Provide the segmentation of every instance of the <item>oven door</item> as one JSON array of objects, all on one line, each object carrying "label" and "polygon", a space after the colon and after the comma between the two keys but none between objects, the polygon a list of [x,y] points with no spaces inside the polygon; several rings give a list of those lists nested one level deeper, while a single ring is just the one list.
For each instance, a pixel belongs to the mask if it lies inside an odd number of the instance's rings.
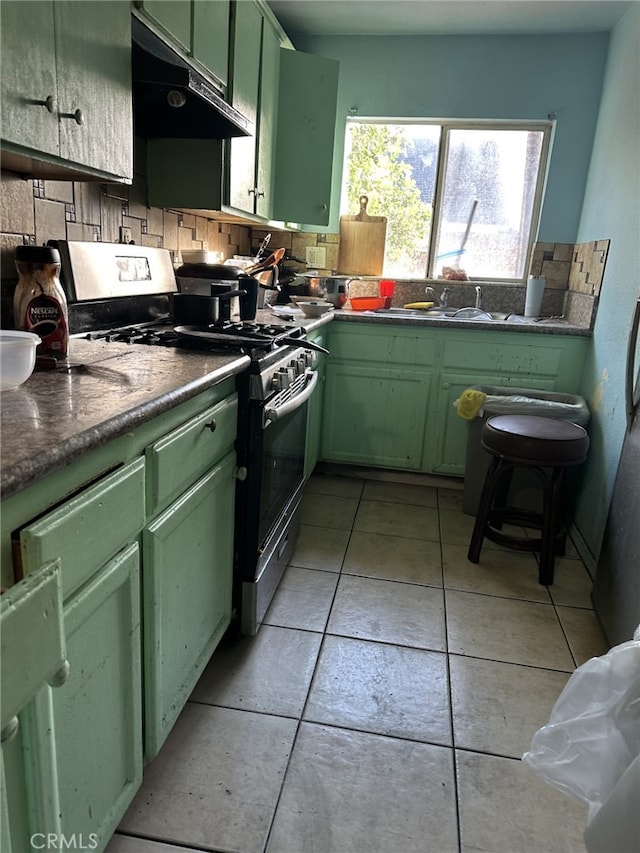
[{"label": "oven door", "polygon": [[249,434],[246,479],[238,484],[236,543],[237,579],[241,586],[241,630],[243,634],[255,634],[269,605],[295,546],[299,527],[299,509],[304,481],[304,464],[308,401],[317,386],[318,373],[309,370],[289,388],[280,392],[265,403],[254,401],[249,404]]}]

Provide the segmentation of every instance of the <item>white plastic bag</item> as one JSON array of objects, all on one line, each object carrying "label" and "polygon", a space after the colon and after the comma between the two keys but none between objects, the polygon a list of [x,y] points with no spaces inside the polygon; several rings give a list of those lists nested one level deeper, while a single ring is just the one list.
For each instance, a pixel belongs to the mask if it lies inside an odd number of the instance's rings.
[{"label": "white plastic bag", "polygon": [[591,659],[574,671],[552,710],[549,722],[534,735],[530,749],[521,759],[527,766],[549,784],[582,800],[588,807],[588,822],[592,821],[628,769],[640,757],[640,626],[632,640],[614,647],[604,656]]}]

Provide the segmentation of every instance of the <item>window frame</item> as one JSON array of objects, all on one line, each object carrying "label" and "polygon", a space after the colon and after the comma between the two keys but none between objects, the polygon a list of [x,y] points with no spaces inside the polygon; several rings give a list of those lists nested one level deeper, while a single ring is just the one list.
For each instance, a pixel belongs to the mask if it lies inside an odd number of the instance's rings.
[{"label": "window frame", "polygon": [[460,130],[533,131],[542,133],[539,169],[534,193],[523,277],[473,277],[474,281],[510,284],[526,284],[534,247],[538,236],[543,203],[548,178],[556,121],[552,119],[539,120],[517,119],[468,119],[368,116],[351,115],[347,116],[345,128],[345,156],[341,186],[341,203],[343,197],[348,164],[346,138],[350,124],[417,125],[435,125],[441,128],[438,150],[427,266],[424,281],[438,281],[436,270],[436,252],[442,215],[441,201],[443,197],[446,177],[446,165],[448,157],[450,130]]}]

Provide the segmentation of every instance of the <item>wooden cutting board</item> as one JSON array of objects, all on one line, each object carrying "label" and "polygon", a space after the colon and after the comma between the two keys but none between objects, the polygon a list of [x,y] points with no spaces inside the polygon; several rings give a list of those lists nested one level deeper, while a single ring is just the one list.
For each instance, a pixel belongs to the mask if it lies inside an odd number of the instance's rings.
[{"label": "wooden cutting board", "polygon": [[367,212],[368,197],[364,195],[359,198],[360,210],[357,215],[345,215],[340,217],[340,242],[338,256],[338,272],[345,274],[382,276],[384,257],[387,222],[387,218],[382,216],[370,216]]}]

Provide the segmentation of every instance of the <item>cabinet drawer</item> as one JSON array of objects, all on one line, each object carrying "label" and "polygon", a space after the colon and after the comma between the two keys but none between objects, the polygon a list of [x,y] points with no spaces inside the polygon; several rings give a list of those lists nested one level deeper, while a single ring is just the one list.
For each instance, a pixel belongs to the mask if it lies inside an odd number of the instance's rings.
[{"label": "cabinet drawer", "polygon": [[22,530],[20,534],[20,546],[24,573],[29,573],[56,559],[60,559],[63,596],[65,600],[126,544],[134,540],[144,525],[144,459],[139,459],[107,476],[42,518]]},{"label": "cabinet drawer", "polygon": [[448,340],[445,345],[443,359],[443,367],[488,372],[508,376],[512,374],[553,376],[557,375],[563,352],[562,346],[538,344],[523,344],[507,343],[499,340],[473,341],[467,339],[461,344],[460,340]]},{"label": "cabinet drawer", "polygon": [[150,516],[166,507],[228,452],[234,446],[237,424],[237,395],[233,394],[148,447],[146,451],[148,468],[148,505]]},{"label": "cabinet drawer", "polygon": [[349,324],[349,329],[341,329],[338,323],[328,331],[330,360],[361,361],[368,363],[411,365],[430,365],[434,363],[436,352],[436,340],[424,329],[418,330],[396,328],[393,332],[373,325],[359,323],[357,328],[353,328],[354,324]]},{"label": "cabinet drawer", "polygon": [[1,674],[1,728],[27,704],[44,684],[52,680],[65,663],[65,647],[59,563],[54,563],[27,577],[2,595],[0,626],[2,669]]}]

